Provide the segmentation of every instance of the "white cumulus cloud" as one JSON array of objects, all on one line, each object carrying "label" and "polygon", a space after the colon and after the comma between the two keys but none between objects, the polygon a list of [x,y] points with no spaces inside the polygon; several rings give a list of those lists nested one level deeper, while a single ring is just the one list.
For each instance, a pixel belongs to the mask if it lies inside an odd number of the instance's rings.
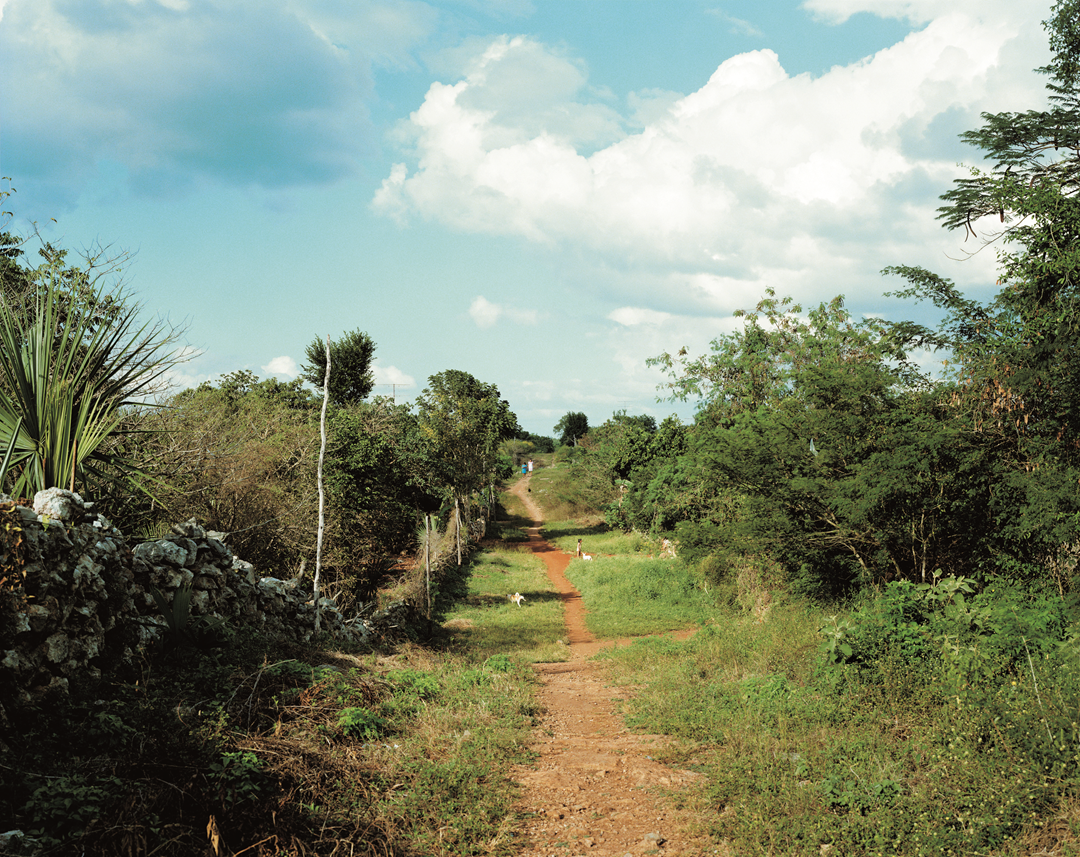
[{"label": "white cumulus cloud", "polygon": [[372,366],[372,372],[377,386],[392,386],[398,388],[411,388],[416,386],[415,379],[395,366],[390,365],[384,366],[375,362]]},{"label": "white cumulus cloud", "polygon": [[[664,98],[637,132],[633,115],[620,123],[607,102],[589,103],[586,78],[573,60],[527,37],[499,38],[477,55],[460,80],[434,83],[406,126],[412,146],[372,200],[375,209],[396,217],[433,219],[465,231],[518,235],[536,243],[566,246],[617,271],[652,269],[656,273],[650,308],[722,314],[757,301],[766,287],[814,299],[880,286],[879,269],[892,263],[933,264],[958,243],[934,221],[938,195],[959,175],[957,133],[978,126],[980,110],[1014,109],[991,99],[1003,77],[1025,78],[1024,96],[1040,99],[1043,81],[1029,71],[1044,59],[1030,47],[1043,38],[1037,22],[1042,2],[952,3],[818,0],[809,7],[839,20],[860,10],[930,21],[901,42],[861,61],[817,76],[787,74],[777,53],[761,50],[730,57],[695,93]],[[469,310],[479,327],[493,326],[506,311],[482,298]],[[972,281],[985,280],[994,261],[988,256],[966,269]],[[634,113],[641,101],[628,97],[627,112]]]},{"label": "white cumulus cloud", "polygon": [[270,360],[268,364],[262,366],[261,368],[264,373],[268,375],[283,375],[290,379],[295,378],[299,373],[299,367],[295,360],[289,356],[279,356]]},{"label": "white cumulus cloud", "polygon": [[539,312],[529,309],[519,309],[496,304],[489,301],[484,296],[477,296],[472,302],[469,309],[469,314],[476,325],[482,329],[491,328],[504,317],[519,324],[535,324],[539,318]]}]

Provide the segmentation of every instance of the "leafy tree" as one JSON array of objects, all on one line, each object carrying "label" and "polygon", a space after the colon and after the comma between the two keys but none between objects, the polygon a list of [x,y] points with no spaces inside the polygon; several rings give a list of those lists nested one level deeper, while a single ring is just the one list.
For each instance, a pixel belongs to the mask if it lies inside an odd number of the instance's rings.
[{"label": "leafy tree", "polygon": [[555,450],[555,443],[554,438],[547,436],[536,435],[526,431],[522,430],[519,434],[517,439],[531,443],[535,452],[540,453],[553,453]]},{"label": "leafy tree", "polygon": [[567,412],[552,429],[559,438],[559,443],[565,446],[575,445],[588,433],[589,429],[587,416],[581,412]]},{"label": "leafy tree", "polygon": [[513,469],[519,469],[524,461],[531,455],[534,449],[534,444],[530,441],[517,438],[512,438],[502,442],[500,449],[503,455],[508,458]]},{"label": "leafy tree", "polygon": [[441,478],[450,488],[456,501],[467,501],[472,494],[494,484],[498,474],[501,441],[513,438],[520,430],[515,416],[495,385],[481,382],[468,373],[458,370],[448,370],[429,377],[428,386],[417,400],[420,426],[442,463]]},{"label": "leafy tree", "polygon": [[515,416],[495,385],[481,382],[468,373],[457,370],[449,370],[429,377],[429,384],[417,401],[420,423],[423,431],[433,441],[438,454],[447,464],[446,478],[458,496],[463,498],[480,489],[489,482],[494,471],[500,443],[513,437],[520,430]]},{"label": "leafy tree", "polygon": [[[896,577],[922,580],[937,568],[956,570],[986,554],[991,473],[987,448],[951,420],[938,393],[910,366],[881,321],[853,322],[839,298],[803,314],[802,308],[768,294],[753,313],[744,313],[744,329],[714,341],[708,358],[669,363],[677,373],[671,387],[681,395],[697,389],[707,391],[689,452],[721,494],[726,484],[741,496],[734,508],[726,501],[715,507],[721,515],[706,519],[718,546],[731,545],[738,553],[769,554],[784,561],[797,584],[807,592],[835,595],[856,581],[877,583]],[[694,541],[701,538],[685,524],[679,529]]]},{"label": "leafy tree", "polygon": [[438,467],[433,461],[433,451],[410,407],[396,404],[389,398],[379,398],[372,402],[336,412],[331,419],[332,446],[327,464],[326,481],[330,497],[327,560],[328,577],[336,582],[346,599],[366,600],[401,554],[415,546],[418,513],[439,507],[442,493],[434,478]]},{"label": "leafy tree", "polygon": [[314,554],[317,513],[315,471],[319,446],[319,400],[297,380],[286,382],[270,379],[262,380],[245,369],[174,395],[150,416],[143,454],[154,471],[170,473],[168,483],[160,488],[154,507],[129,510],[128,517],[142,520],[139,529],[152,536],[176,521],[194,517],[209,529],[228,534],[227,542],[237,555],[255,565],[263,575],[294,577],[303,561]]},{"label": "leafy tree", "polygon": [[946,329],[935,333],[905,328],[904,335],[922,336],[928,343],[952,348],[957,362],[957,377],[966,385],[967,401],[984,424],[1013,431],[1030,455],[1080,459],[1080,446],[1072,441],[1080,430],[1080,357],[1074,344],[1080,331],[1080,98],[1080,1],[1058,0],[1045,26],[1054,55],[1049,65],[1037,70],[1048,77],[1049,106],[1023,112],[983,113],[984,125],[961,138],[981,151],[991,166],[974,169],[943,195],[939,216],[948,229],[960,229],[998,246],[1001,290],[987,307],[963,299],[950,282],[918,267],[894,267],[886,270],[906,277],[913,286],[904,295],[928,298],[949,312]]},{"label": "leafy tree", "polygon": [[950,349],[957,389],[951,400],[953,417],[966,422],[997,450],[998,483],[993,491],[1004,562],[1035,564],[1048,571],[1076,560],[1075,544],[1080,531],[1075,491],[1062,488],[1080,480],[1080,354],[1075,346],[1080,327],[1080,67],[1080,1],[1059,0],[1044,23],[1054,57],[1039,71],[1047,76],[1048,102],[1045,108],[983,115],[984,126],[961,137],[982,152],[989,165],[974,169],[943,195],[939,216],[947,228],[960,230],[998,248],[1000,292],[985,306],[964,298],[951,282],[921,268],[900,266],[885,269],[910,281],[902,296],[930,299],[947,314],[936,332],[909,324],[895,325],[892,334],[899,340]]},{"label": "leafy tree", "polygon": [[[331,404],[341,407],[361,402],[369,395],[374,385],[374,377],[371,367],[375,344],[368,334],[358,330],[346,333],[339,339],[330,341],[330,353],[333,370],[330,379],[329,397]],[[307,347],[305,352],[307,361],[301,368],[301,377],[312,384],[321,392],[325,380],[326,364],[325,342],[315,338]]]},{"label": "leafy tree", "polygon": [[638,459],[632,463],[623,482],[625,491],[617,506],[610,506],[607,511],[608,522],[622,528],[655,533],[671,531],[679,521],[695,518],[704,512],[699,501],[701,481],[692,461],[687,459],[691,433],[689,428],[673,416],[665,419],[657,429],[648,435],[647,445]]}]

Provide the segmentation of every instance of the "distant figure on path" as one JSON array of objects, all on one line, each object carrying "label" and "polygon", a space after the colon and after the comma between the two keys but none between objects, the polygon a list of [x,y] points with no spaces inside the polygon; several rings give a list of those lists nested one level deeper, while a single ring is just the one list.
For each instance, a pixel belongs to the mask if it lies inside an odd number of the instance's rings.
[{"label": "distant figure on path", "polygon": [[582,540],[580,537],[577,542],[577,548],[576,554],[579,558],[583,555]]},{"label": "distant figure on path", "polygon": [[530,474],[532,473],[534,468],[534,464],[533,460],[529,459],[527,464],[528,470]]}]

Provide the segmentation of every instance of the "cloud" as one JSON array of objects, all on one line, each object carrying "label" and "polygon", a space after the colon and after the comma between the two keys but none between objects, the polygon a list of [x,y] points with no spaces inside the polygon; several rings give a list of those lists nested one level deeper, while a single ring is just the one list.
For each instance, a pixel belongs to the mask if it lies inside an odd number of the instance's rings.
[{"label": "cloud", "polygon": [[469,314],[477,326],[482,329],[491,328],[503,317],[520,324],[536,324],[540,315],[534,310],[526,310],[510,308],[492,303],[482,296],[477,296],[472,302],[469,309]]},{"label": "cloud", "polygon": [[0,38],[0,53],[8,78],[20,83],[5,90],[5,166],[21,178],[74,192],[101,163],[121,164],[135,189],[152,194],[207,178],[237,185],[274,187],[327,182],[353,172],[363,148],[375,146],[367,107],[373,96],[372,68],[409,65],[409,52],[429,31],[434,11],[424,3],[389,0],[339,4],[331,0],[266,0],[257,4],[220,2],[112,2],[108,0],[6,0]]},{"label": "cloud", "polygon": [[396,367],[391,365],[383,366],[376,362],[372,366],[372,371],[375,381],[374,396],[390,396],[396,399],[399,393],[404,390],[416,389],[417,384],[414,378]]},{"label": "cloud", "polygon": [[[898,262],[933,265],[958,243],[935,223],[936,197],[959,175],[954,130],[978,127],[980,110],[1010,109],[991,98],[1003,78],[1032,78],[1027,94],[1039,99],[1042,82],[1028,71],[1041,60],[1030,53],[1037,3],[992,1],[977,15],[971,3],[950,4],[920,31],[862,61],[818,75],[788,75],[775,52],[760,49],[725,60],[701,88],[654,111],[643,129],[597,145],[620,125],[607,103],[590,103],[581,69],[569,58],[525,37],[497,39],[478,55],[461,80],[433,84],[407,124],[412,147],[375,194],[374,208],[405,221],[412,217],[432,219],[468,232],[517,235],[533,242],[573,249],[582,257],[601,259],[614,271],[652,270],[654,288],[644,308],[718,314],[756,302],[766,286],[801,297],[823,297],[877,286],[880,268]],[[819,12],[930,10],[930,3],[821,2],[812,5]],[[498,306],[474,303],[473,318],[482,326],[496,323]],[[965,269],[972,282],[986,281],[994,261],[988,256]],[[527,107],[539,98],[538,110],[526,120]]]},{"label": "cloud", "polygon": [[705,9],[706,14],[713,16],[730,25],[731,32],[738,35],[759,36],[763,35],[762,31],[750,22],[730,15],[718,8]]},{"label": "cloud", "polygon": [[269,363],[261,367],[262,371],[268,375],[285,375],[289,379],[295,378],[299,373],[299,368],[297,363],[292,357],[286,356],[272,358]]},{"label": "cloud", "polygon": [[623,307],[608,313],[608,318],[626,327],[634,327],[642,325],[661,325],[667,322],[672,316],[668,313],[634,307]]}]

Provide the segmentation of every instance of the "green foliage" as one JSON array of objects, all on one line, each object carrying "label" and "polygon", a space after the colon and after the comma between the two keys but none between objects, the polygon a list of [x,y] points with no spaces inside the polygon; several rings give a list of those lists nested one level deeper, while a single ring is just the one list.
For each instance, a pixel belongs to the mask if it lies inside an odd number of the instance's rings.
[{"label": "green foliage", "polygon": [[520,432],[517,420],[495,385],[481,382],[467,373],[457,370],[447,370],[429,378],[428,386],[417,401],[420,426],[444,466],[439,476],[450,486],[457,497],[464,498],[492,483],[497,469],[500,442],[513,437]]},{"label": "green foliage", "polygon": [[113,776],[74,774],[53,778],[33,790],[22,810],[32,822],[26,831],[28,837],[44,848],[59,848],[69,843],[85,830],[87,826],[96,820],[109,814],[124,797],[126,786],[120,778]]},{"label": "green foliage", "polygon": [[391,670],[384,678],[393,685],[393,695],[386,705],[387,711],[399,715],[413,715],[423,710],[427,704],[436,700],[441,694],[442,688],[438,678],[429,672],[415,669]]},{"label": "green foliage", "polygon": [[415,546],[418,510],[438,508],[439,498],[436,476],[440,469],[432,446],[409,408],[382,397],[373,402],[335,411],[328,422],[331,439],[324,476],[328,497],[328,520],[324,564],[328,581],[334,582],[346,599],[367,600],[386,575],[388,560]]},{"label": "green foliage", "polygon": [[839,299],[808,311],[769,294],[746,319],[745,329],[714,341],[710,357],[694,360],[664,355],[654,361],[672,371],[675,396],[706,395],[693,431],[682,437],[684,453],[650,482],[652,509],[680,509],[675,521],[695,557],[724,547],[737,553],[767,553],[781,558],[805,593],[828,597],[841,596],[853,581],[875,583],[893,577],[923,580],[936,567],[958,570],[989,555],[991,461],[986,446],[949,420],[936,391],[919,389],[928,385],[875,320],[855,324]]},{"label": "green foliage", "polygon": [[[853,617],[837,616],[831,625],[833,638],[858,626],[860,651],[879,653],[876,661],[839,667],[846,679],[838,685],[816,667],[819,614],[783,608],[758,625],[729,615],[682,643],[660,639],[644,640],[608,653],[618,681],[641,689],[630,703],[630,722],[640,729],[677,736],[668,757],[707,774],[706,794],[712,833],[743,854],[817,854],[825,844],[831,853],[917,855],[1026,852],[1033,849],[1011,841],[1029,831],[1052,835],[1046,815],[1079,784],[1075,761],[1080,746],[1075,714],[1080,692],[1075,642],[1054,643],[1064,636],[1053,605],[996,581],[975,593],[971,581],[941,579],[923,588],[899,581],[880,614],[893,620],[893,639],[873,628],[886,623],[868,606]],[[952,657],[935,633],[945,630],[971,644],[977,635],[994,649],[986,660],[993,668],[970,670],[954,659],[955,673],[934,667]],[[971,612],[987,611],[991,621],[972,630]],[[922,652],[913,663],[896,653],[907,644]],[[1033,645],[1035,634],[1050,639]]]},{"label": "green foliage", "polygon": [[209,765],[208,778],[214,787],[218,790],[222,804],[226,806],[231,806],[257,800],[268,785],[261,760],[255,753],[248,751],[233,751],[223,753],[220,758]]},{"label": "green foliage", "polygon": [[570,412],[566,413],[553,427],[553,431],[559,440],[559,444],[566,446],[575,446],[589,431],[588,418],[583,412]]},{"label": "green foliage", "polygon": [[1031,659],[1048,655],[1063,641],[1066,627],[1063,601],[1030,592],[1007,580],[995,579],[976,593],[974,581],[961,577],[936,576],[932,583],[915,585],[907,581],[894,581],[874,600],[845,619],[833,619],[824,631],[823,654],[828,662],[839,667],[850,666],[858,670],[862,681],[889,681],[888,673],[881,665],[899,661],[931,675],[950,695],[983,683],[995,683],[1022,672]]},{"label": "green foliage", "polygon": [[317,521],[316,469],[319,447],[318,402],[299,380],[284,383],[274,379],[261,380],[248,371],[238,371],[177,394],[151,415],[153,433],[148,437],[144,452],[155,459],[155,468],[170,472],[169,486],[159,489],[157,506],[129,510],[129,529],[154,532],[153,528],[193,517],[208,529],[228,534],[228,544],[235,554],[267,573],[292,578],[304,558],[314,556]]},{"label": "green foliage", "polygon": [[175,591],[171,602],[167,601],[163,594],[155,588],[150,589],[151,596],[166,622],[166,632],[162,639],[162,647],[168,649],[183,647],[198,647],[202,648],[222,645],[226,638],[226,622],[224,618],[213,616],[191,616],[191,603],[194,592],[193,587],[189,584],[178,587]]},{"label": "green foliage", "polygon": [[504,653],[499,653],[488,658],[485,663],[485,667],[493,672],[502,673],[511,672],[515,667],[513,661]]},{"label": "green foliage", "polygon": [[[329,400],[332,405],[342,407],[357,404],[367,398],[374,385],[374,377],[371,367],[375,344],[369,335],[359,330],[354,330],[329,343],[331,370],[329,385]],[[301,368],[301,378],[315,386],[321,393],[326,377],[326,342],[315,338],[305,349],[306,362]]]},{"label": "green foliage", "polygon": [[117,442],[132,429],[127,418],[131,407],[155,391],[164,374],[181,359],[172,348],[178,333],[159,323],[137,323],[140,308],[125,295],[108,295],[91,280],[92,260],[84,270],[65,267],[63,252],[56,252],[45,265],[28,275],[37,289],[25,308],[0,301],[0,448],[12,450],[8,466],[15,477],[5,490],[17,497],[29,496],[47,487],[73,487],[92,492],[103,501],[130,490],[149,490],[140,458]]},{"label": "green foliage", "polygon": [[337,721],[337,725],[346,736],[358,740],[373,740],[377,739],[386,725],[385,719],[365,708],[351,707],[342,710]]},{"label": "green foliage", "polygon": [[531,444],[534,451],[541,454],[549,454],[555,452],[555,439],[548,436],[536,435],[522,429],[517,438]]},{"label": "green foliage", "polygon": [[1076,485],[1080,457],[1073,439],[1080,425],[1080,359],[1074,346],[1080,327],[1080,275],[1080,204],[1075,195],[1080,153],[1080,90],[1075,71],[1080,48],[1080,5],[1074,0],[1060,0],[1045,23],[1054,57],[1040,72],[1048,76],[1049,106],[1017,113],[983,114],[984,126],[961,135],[992,166],[974,169],[943,195],[939,216],[947,228],[963,230],[998,246],[1000,292],[985,306],[963,298],[951,282],[919,267],[892,267],[885,272],[903,276],[911,284],[899,296],[930,300],[947,313],[941,327],[933,333],[913,324],[893,325],[894,339],[949,349],[957,387],[951,399],[955,418],[995,445],[1005,495],[995,518],[1006,526],[1000,539],[1005,553],[1019,562],[1052,565],[1064,545],[1076,542],[1078,520],[1075,490],[1045,490],[1052,485]]}]

